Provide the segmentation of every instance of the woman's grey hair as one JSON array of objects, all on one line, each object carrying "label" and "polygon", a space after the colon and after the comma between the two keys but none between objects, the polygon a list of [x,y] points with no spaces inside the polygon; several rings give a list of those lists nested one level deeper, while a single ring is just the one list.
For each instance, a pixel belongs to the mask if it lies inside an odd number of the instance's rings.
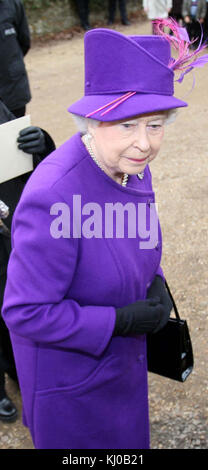
[{"label": "woman's grey hair", "polygon": [[93,119],[85,118],[85,117],[74,114],[72,114],[73,118],[78,129],[82,135],[86,134],[88,131],[88,124],[90,123],[95,127],[97,127],[99,124],[101,122]]},{"label": "woman's grey hair", "polygon": [[[74,120],[80,133],[83,135],[87,133],[88,131],[88,125],[89,123],[95,127],[96,127],[99,125],[100,121],[83,117],[75,114],[72,114]],[[166,116],[165,124],[169,124],[175,121],[178,110],[176,109],[171,109],[166,111]]]},{"label": "woman's grey hair", "polygon": [[178,113],[178,109],[176,107],[175,109],[171,109],[167,111],[167,117],[165,122],[166,124],[170,124],[174,122],[176,118]]}]

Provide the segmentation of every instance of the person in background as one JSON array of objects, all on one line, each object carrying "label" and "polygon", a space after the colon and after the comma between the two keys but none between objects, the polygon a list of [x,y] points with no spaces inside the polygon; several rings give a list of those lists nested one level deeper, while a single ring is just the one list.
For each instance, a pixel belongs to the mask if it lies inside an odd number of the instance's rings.
[{"label": "person in background", "polygon": [[[10,234],[12,218],[15,209],[19,200],[24,187],[32,172],[30,172],[0,184],[0,311],[2,307],[4,291],[7,275],[7,267],[11,249],[11,238]],[[5,387],[5,372],[18,383],[16,369],[8,330],[0,313],[0,421],[12,422],[16,420],[17,416],[17,409],[8,396]],[[34,169],[43,158],[55,149],[55,144],[47,132],[38,127],[30,126],[21,131],[18,140],[18,147],[25,152],[33,155],[33,165]],[[0,125],[16,118],[8,109],[0,99]],[[7,157],[1,154],[2,159]]]},{"label": "person in background", "polygon": [[152,34],[155,34],[155,29],[154,20],[167,18],[173,5],[172,4],[172,0],[143,0],[143,8],[148,17],[152,22]]},{"label": "person in background", "polygon": [[[113,24],[115,20],[116,8],[117,0],[108,0],[108,25],[109,25]],[[121,19],[122,24],[125,25],[130,25],[130,21],[128,20],[127,13],[126,4],[126,0],[118,0],[119,7]]]},{"label": "person in background", "polygon": [[30,33],[24,7],[21,0],[0,0],[0,27],[1,29],[0,40],[0,97],[8,108],[16,118],[23,116],[25,113],[26,105],[31,99],[31,95],[29,82],[24,62],[24,57],[30,48]]},{"label": "person in background", "polygon": [[183,0],[172,0],[172,7],[169,13],[169,16],[177,21],[178,23],[183,20],[182,13],[182,8]]},{"label": "person in background", "polygon": [[193,48],[197,48],[199,44],[203,29],[203,25],[206,14],[207,4],[206,0],[183,0],[182,14],[187,32],[191,41],[196,40],[192,46]]},{"label": "person in background", "polygon": [[203,26],[204,34],[204,39],[207,40],[208,38],[208,0],[206,0],[206,14],[204,20]]},{"label": "person in background", "polygon": [[82,28],[86,31],[90,29],[89,20],[89,0],[76,0],[77,11],[80,19],[80,23]]}]

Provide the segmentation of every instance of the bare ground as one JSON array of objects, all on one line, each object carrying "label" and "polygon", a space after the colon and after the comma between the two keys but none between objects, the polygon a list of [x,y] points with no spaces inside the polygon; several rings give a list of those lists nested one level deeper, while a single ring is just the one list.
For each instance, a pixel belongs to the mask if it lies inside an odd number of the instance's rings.
[{"label": "bare ground", "polygon": [[[151,436],[151,447],[157,449],[206,449],[208,444],[207,425],[207,302],[208,267],[207,248],[208,211],[207,207],[208,191],[207,181],[208,173],[208,127],[207,123],[208,95],[208,65],[196,71],[196,87],[191,91],[193,78],[190,73],[181,85],[176,84],[177,96],[189,101],[189,107],[180,111],[175,123],[167,127],[165,139],[160,154],[152,164],[153,180],[163,233],[164,243],[162,265],[177,302],[181,316],[187,319],[192,338],[195,360],[194,371],[184,384],[180,383],[149,373],[149,393]],[[27,109],[32,118],[32,123],[46,129],[53,137],[57,146],[70,137],[76,129],[70,116],[67,111],[67,106],[83,95],[83,34],[78,32],[70,39],[53,41],[40,45],[34,45],[26,58],[26,63],[31,85],[33,98]],[[19,417],[14,424],[0,424],[0,449],[34,449],[28,430],[21,424],[21,397],[14,383],[7,377],[7,389],[10,396],[18,407]],[[139,23],[135,20],[129,28],[118,25],[114,28],[126,34],[150,34],[150,26],[148,22]]]}]

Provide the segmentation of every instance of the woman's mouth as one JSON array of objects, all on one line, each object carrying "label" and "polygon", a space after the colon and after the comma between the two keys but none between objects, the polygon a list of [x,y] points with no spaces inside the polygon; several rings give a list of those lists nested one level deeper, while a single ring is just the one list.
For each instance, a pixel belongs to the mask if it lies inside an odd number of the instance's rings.
[{"label": "woman's mouth", "polygon": [[128,160],[132,161],[136,163],[143,163],[149,158],[147,157],[146,157],[142,159],[131,158],[127,157],[128,159]]}]

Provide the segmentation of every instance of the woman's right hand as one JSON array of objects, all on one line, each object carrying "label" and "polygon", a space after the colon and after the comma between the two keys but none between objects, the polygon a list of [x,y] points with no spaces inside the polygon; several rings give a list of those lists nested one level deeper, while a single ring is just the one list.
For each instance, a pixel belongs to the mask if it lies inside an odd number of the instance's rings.
[{"label": "woman's right hand", "polygon": [[114,329],[113,336],[126,336],[130,334],[141,334],[152,333],[156,330],[157,332],[160,328],[161,323],[161,329],[168,320],[169,316],[164,306],[161,302],[159,295],[158,297],[150,298],[143,300],[139,300],[134,303],[128,305],[124,307],[118,308],[116,310],[116,320]]}]

